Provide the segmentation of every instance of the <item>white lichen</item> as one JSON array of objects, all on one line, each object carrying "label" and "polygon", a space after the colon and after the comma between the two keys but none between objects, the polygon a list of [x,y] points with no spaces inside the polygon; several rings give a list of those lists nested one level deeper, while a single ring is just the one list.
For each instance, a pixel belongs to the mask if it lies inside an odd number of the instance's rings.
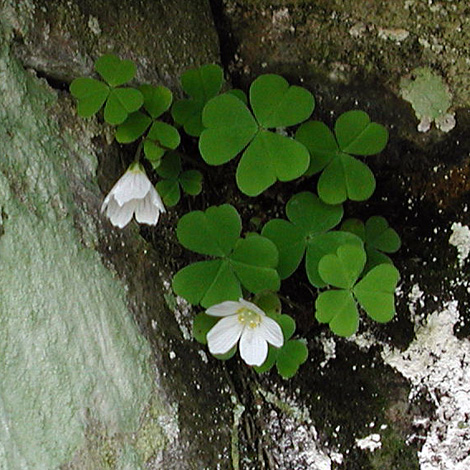
[{"label": "white lichen", "polygon": [[462,268],[470,252],[470,230],[468,226],[463,225],[460,223],[453,223],[451,227],[452,233],[449,239],[449,243],[457,248],[459,264]]},{"label": "white lichen", "polygon": [[382,446],[380,434],[374,433],[367,436],[365,437],[360,439],[356,439],[356,446],[363,450],[367,450],[371,452],[373,452],[378,449]]}]

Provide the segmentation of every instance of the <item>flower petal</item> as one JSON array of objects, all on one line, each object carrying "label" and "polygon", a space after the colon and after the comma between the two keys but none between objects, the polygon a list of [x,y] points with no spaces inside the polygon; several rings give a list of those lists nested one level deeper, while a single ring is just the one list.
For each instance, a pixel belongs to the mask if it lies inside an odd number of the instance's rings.
[{"label": "flower petal", "polygon": [[149,191],[150,199],[151,197],[151,201],[158,209],[159,207],[160,212],[166,212],[163,202],[160,196],[156,190],[155,189],[153,185],[152,185]]},{"label": "flower petal", "polygon": [[269,317],[265,316],[266,317],[262,317],[262,320],[258,328],[260,336],[266,341],[278,348],[282,346],[284,342],[284,338],[282,330],[279,324],[275,321]]},{"label": "flower petal", "polygon": [[156,225],[158,221],[160,213],[160,209],[152,203],[150,193],[150,191],[143,199],[138,201],[135,212],[135,217],[138,223],[144,223],[150,225]]},{"label": "flower petal", "polygon": [[113,199],[111,199],[107,209],[107,215],[113,225],[123,229],[131,220],[135,210],[137,204],[137,200],[132,200],[125,204],[121,206]]},{"label": "flower petal", "polygon": [[121,206],[133,199],[143,199],[147,194],[152,186],[152,185],[145,173],[139,170],[127,170],[126,172],[115,185],[109,193],[113,194],[116,201]]},{"label": "flower petal", "polygon": [[235,315],[239,309],[243,307],[240,302],[232,301],[226,301],[219,304],[210,307],[206,310],[206,314],[213,316],[225,317],[231,315]]},{"label": "flower petal", "polygon": [[268,352],[268,345],[265,339],[260,334],[259,327],[254,328],[245,328],[240,340],[240,354],[242,358],[248,365],[255,366],[260,366],[265,362]]},{"label": "flower petal", "polygon": [[247,301],[242,298],[240,298],[239,301],[241,305],[239,306],[244,307],[260,315],[262,318],[266,316],[265,312],[256,305],[254,303]]},{"label": "flower petal", "polygon": [[215,355],[224,354],[230,350],[235,345],[239,339],[244,327],[238,320],[238,316],[230,316],[221,319],[207,334],[207,340],[210,353]]}]

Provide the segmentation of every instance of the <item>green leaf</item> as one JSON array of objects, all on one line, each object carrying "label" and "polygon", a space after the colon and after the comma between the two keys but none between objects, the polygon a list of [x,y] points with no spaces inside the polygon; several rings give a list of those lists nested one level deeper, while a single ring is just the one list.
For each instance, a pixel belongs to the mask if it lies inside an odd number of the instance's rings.
[{"label": "green leaf", "polygon": [[311,192],[302,192],[293,196],[288,202],[286,206],[286,213],[290,221],[302,230],[306,234],[311,235],[318,233],[327,231],[336,226],[341,220],[343,216],[343,209],[341,205],[334,205],[326,204]]},{"label": "green leaf", "polygon": [[113,125],[117,125],[123,123],[127,118],[129,114],[138,110],[143,105],[143,97],[139,90],[129,88],[115,88],[110,91],[104,111],[104,117],[106,122]]},{"label": "green leaf", "polygon": [[399,278],[399,272],[393,265],[387,264],[382,264],[377,266],[367,273],[365,277],[354,287],[353,292],[359,302],[369,316],[377,322],[387,322],[391,320],[395,313],[394,298],[394,294]]},{"label": "green leaf", "polygon": [[192,99],[188,99],[186,100],[180,100],[174,103],[172,110],[172,116],[175,122],[183,126],[186,133],[191,136],[198,138],[204,129],[202,122],[202,114],[204,106],[204,103],[200,101],[196,101]]},{"label": "green leaf", "polygon": [[328,254],[322,257],[318,265],[318,270],[322,279],[326,284],[345,289],[350,289],[359,277],[363,270],[366,262],[366,254],[363,248],[355,245],[342,245],[337,249],[336,254]]},{"label": "green leaf", "polygon": [[166,123],[159,121],[155,121],[152,125],[147,136],[148,138],[157,142],[161,147],[169,149],[175,149],[179,146],[180,142],[180,136],[177,130],[172,126]]},{"label": "green leaf", "polygon": [[389,264],[393,265],[392,260],[388,256],[381,252],[377,250],[366,245],[367,261],[366,266],[363,272],[369,272],[373,268],[381,264]]},{"label": "green leaf", "polygon": [[202,313],[197,314],[193,322],[193,336],[198,342],[203,344],[207,344],[207,340],[206,338],[207,334],[212,328],[219,320],[219,318],[212,316],[207,315],[205,312],[200,312]]},{"label": "green leaf", "polygon": [[156,170],[157,174],[163,178],[176,180],[180,174],[181,168],[181,161],[180,157],[177,153],[173,152],[168,152],[162,160],[159,166]]},{"label": "green leaf", "polygon": [[[176,205],[180,199],[180,190],[178,181],[165,179],[160,181],[156,185],[156,189],[159,194],[163,200],[165,206],[172,207]],[[157,170],[160,168],[158,166]]]},{"label": "green leaf", "polygon": [[309,176],[319,172],[327,165],[338,152],[339,148],[335,138],[329,127],[322,122],[318,121],[308,121],[300,126],[295,135],[296,140],[297,140],[307,147],[311,157],[309,168],[308,168],[305,175]]},{"label": "green leaf", "polygon": [[359,323],[359,317],[356,304],[351,293],[344,290],[331,290],[323,292],[318,296],[315,304],[316,308],[315,318],[321,323],[328,323],[331,330],[337,335],[345,337],[350,336],[357,331]]},{"label": "green leaf", "polygon": [[321,175],[318,182],[318,194],[322,200],[328,204],[339,204],[343,202],[347,199],[358,201],[362,201],[367,199],[371,196],[375,189],[375,179],[373,174],[369,168],[363,163],[347,154],[341,153],[330,162]]},{"label": "green leaf", "polygon": [[145,155],[148,160],[152,163],[152,166],[156,169],[160,165],[161,159],[165,152],[165,150],[159,146],[154,142],[150,140],[146,139],[143,146]]},{"label": "green leaf", "polygon": [[355,218],[351,218],[344,221],[341,226],[341,230],[346,231],[352,233],[360,238],[364,241],[366,240],[366,236],[364,223],[360,220]]},{"label": "green leaf", "polygon": [[118,127],[116,131],[116,140],[120,143],[129,143],[133,142],[142,136],[152,122],[150,118],[146,115],[137,110],[137,112],[130,114],[126,120],[120,125]]},{"label": "green leaf", "polygon": [[388,132],[385,127],[379,124],[371,122],[369,116],[364,111],[353,110],[342,114],[337,120],[335,126],[336,137],[340,148],[344,152],[356,155],[370,155],[380,153],[385,147],[388,140]]},{"label": "green leaf", "polygon": [[225,361],[231,359],[235,354],[237,350],[237,345],[235,345],[226,353],[225,354],[213,355],[216,359]]},{"label": "green leaf", "polygon": [[205,308],[209,307],[227,300],[238,300],[242,295],[242,293],[239,282],[233,273],[229,265],[228,261],[219,259],[194,263],[180,270],[173,278],[173,289],[176,294],[184,298],[193,305],[199,304]]},{"label": "green leaf", "polygon": [[238,98],[230,94],[224,94],[214,98],[208,102],[204,108],[202,119],[203,124],[206,128],[201,134],[199,142],[199,149],[203,158],[208,164],[215,165],[220,165],[229,161],[245,148],[248,143],[252,140],[258,129],[256,122],[248,109]]},{"label": "green leaf", "polygon": [[385,218],[378,216],[372,216],[367,221],[365,225],[366,241],[370,246],[386,253],[394,253],[400,248],[401,244],[400,238],[395,230],[391,228]]},{"label": "green leaf", "polygon": [[254,366],[253,368],[257,373],[261,374],[266,372],[270,370],[274,365],[276,361],[277,357],[279,353],[279,349],[271,346],[272,345],[269,345],[268,354],[266,359],[264,363],[260,366]]},{"label": "green leaf", "polygon": [[241,228],[241,220],[235,208],[227,204],[210,207],[204,212],[200,211],[193,211],[184,215],[180,220],[177,227],[177,236],[179,241],[184,247],[201,254],[216,256],[227,256],[232,250],[240,236]]},{"label": "green leaf", "polygon": [[268,222],[262,229],[262,235],[274,242],[279,252],[279,263],[277,269],[281,279],[286,279],[297,269],[304,255],[306,244],[306,240],[303,231],[287,220],[275,219]]},{"label": "green leaf", "polygon": [[245,92],[240,89],[231,89],[226,92],[238,98],[239,99],[246,105],[248,104],[248,100],[246,95]]},{"label": "green leaf", "polygon": [[236,177],[238,186],[242,192],[250,196],[257,196],[270,186],[277,180],[284,181],[289,181],[299,177],[305,172],[308,167],[310,158],[307,149],[300,143],[290,138],[268,131],[260,131],[256,136],[244,153],[237,169]]},{"label": "green leaf", "polygon": [[144,106],[146,110],[154,120],[160,116],[166,111],[168,110],[171,105],[173,98],[172,92],[167,88],[163,86],[141,85],[139,88],[143,96],[144,100]]},{"label": "green leaf", "polygon": [[288,82],[281,76],[272,74],[266,74],[259,77],[253,82],[250,88],[250,101],[255,116],[260,125],[264,128],[288,127],[299,123],[307,119],[311,114],[314,108],[314,99],[311,93],[307,90],[301,87],[295,86],[289,86]]},{"label": "green leaf", "polygon": [[274,292],[265,290],[258,293],[254,296],[253,303],[254,303],[269,316],[273,318],[277,318],[280,315],[282,306],[278,295]]},{"label": "green leaf", "polygon": [[201,193],[202,187],[202,181],[203,177],[201,172],[197,170],[187,170],[180,174],[179,181],[185,193],[195,196]]},{"label": "green leaf", "polygon": [[110,91],[108,86],[97,80],[90,78],[77,78],[70,84],[70,92],[78,101],[77,111],[79,116],[84,117],[90,117],[100,110],[108,96]]},{"label": "green leaf", "polygon": [[328,254],[335,254],[339,247],[346,244],[354,245],[362,247],[363,243],[361,239],[351,233],[338,231],[332,231],[325,233],[321,233],[311,237],[308,241],[306,252],[306,259],[305,263],[307,275],[310,283],[316,287],[323,287],[326,285],[319,273],[318,266],[321,259]]},{"label": "green leaf", "polygon": [[301,364],[303,364],[308,359],[308,350],[306,344],[300,340],[290,340],[281,348],[277,356],[276,365],[278,373],[285,379],[293,377],[296,373]]},{"label": "green leaf", "polygon": [[276,247],[273,242],[266,238],[257,234],[253,234],[245,239],[239,239],[236,243],[233,252],[230,256],[230,262],[238,278],[244,287],[249,291],[253,293],[257,293],[266,290],[277,291],[280,287],[280,280],[276,268],[278,261],[278,252]]},{"label": "green leaf", "polygon": [[286,314],[281,314],[283,315],[280,315],[275,319],[279,325],[280,325],[283,332],[284,340],[286,342],[292,337],[294,333],[296,328],[296,324],[293,318]]},{"label": "green leaf", "polygon": [[182,88],[186,93],[197,100],[205,102],[219,93],[223,82],[223,71],[218,65],[210,64],[186,71],[181,77]]},{"label": "green leaf", "polygon": [[95,69],[108,84],[112,87],[116,87],[124,84],[133,79],[136,73],[136,65],[130,60],[122,60],[114,54],[107,54],[100,57],[95,63]]}]

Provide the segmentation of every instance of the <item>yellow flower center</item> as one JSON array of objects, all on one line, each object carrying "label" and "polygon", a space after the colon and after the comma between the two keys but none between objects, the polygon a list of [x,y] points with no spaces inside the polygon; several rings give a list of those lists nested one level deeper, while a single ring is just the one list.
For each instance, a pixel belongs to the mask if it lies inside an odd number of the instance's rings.
[{"label": "yellow flower center", "polygon": [[238,310],[237,313],[238,317],[238,321],[242,324],[247,326],[252,329],[258,327],[261,322],[261,316],[257,313],[244,307]]}]

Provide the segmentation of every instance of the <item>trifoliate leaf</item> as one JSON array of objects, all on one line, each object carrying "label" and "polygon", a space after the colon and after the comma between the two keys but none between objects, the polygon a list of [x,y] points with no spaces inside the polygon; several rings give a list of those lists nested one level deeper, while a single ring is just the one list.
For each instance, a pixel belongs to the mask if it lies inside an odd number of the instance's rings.
[{"label": "trifoliate leaf", "polygon": [[385,127],[379,124],[371,122],[369,116],[364,111],[353,110],[342,114],[337,120],[335,126],[335,133],[339,146],[343,152],[358,155],[372,155],[381,152],[386,146],[388,139],[388,132]]},{"label": "trifoliate leaf", "polygon": [[345,289],[349,289],[353,286],[363,270],[366,262],[366,254],[363,248],[355,245],[342,245],[337,250],[335,254],[328,254],[322,257],[318,265],[318,270],[322,279],[326,284]]},{"label": "trifoliate leaf", "polygon": [[238,98],[230,94],[224,94],[214,98],[208,102],[204,109],[202,120],[203,124],[206,128],[201,134],[199,142],[199,149],[204,160],[211,165],[220,165],[229,161],[245,148],[248,143],[252,140],[258,129],[256,122],[248,109]]},{"label": "trifoliate leaf", "polygon": [[335,138],[329,127],[322,122],[318,121],[308,121],[300,126],[295,135],[296,140],[297,140],[306,146],[310,154],[310,164],[305,174],[308,176],[319,172],[327,165],[338,152],[339,148]]},{"label": "trifoliate leaf", "polygon": [[110,92],[109,87],[100,81],[90,78],[77,78],[70,84],[70,92],[78,101],[77,111],[79,116],[84,117],[90,117],[100,110],[107,98]]},{"label": "trifoliate leaf", "polygon": [[278,316],[275,320],[279,323],[283,332],[284,340],[286,342],[292,337],[294,333],[296,328],[296,324],[293,318],[286,314],[283,314]]},{"label": "trifoliate leaf", "polygon": [[122,123],[127,119],[128,115],[138,110],[143,105],[143,97],[139,90],[129,88],[115,88],[110,91],[104,111],[104,117],[106,122],[113,125],[117,125]]},{"label": "trifoliate leaf", "polygon": [[175,122],[183,126],[186,133],[191,136],[198,138],[204,129],[202,122],[202,114],[205,103],[191,99],[186,99],[184,100],[180,100],[175,102],[172,108],[172,116]]},{"label": "trifoliate leaf", "polygon": [[334,205],[326,204],[311,192],[302,192],[293,196],[288,202],[286,206],[286,213],[289,220],[302,230],[305,234],[312,235],[316,233],[324,232],[336,226],[341,220],[343,216],[343,209],[341,205]]},{"label": "trifoliate leaf", "polygon": [[274,242],[279,252],[279,263],[277,269],[281,279],[285,279],[291,275],[298,267],[304,255],[306,244],[306,238],[304,232],[289,221],[279,219],[275,219],[268,222],[262,229],[262,235]]},{"label": "trifoliate leaf", "polygon": [[237,184],[241,191],[250,196],[257,196],[266,189],[278,180],[283,181],[289,181],[299,177],[304,173],[308,167],[310,159],[307,149],[303,145],[296,141],[287,137],[268,131],[260,131],[253,140],[242,156],[236,174]]},{"label": "trifoliate leaf", "polygon": [[350,336],[357,331],[359,323],[359,317],[356,304],[350,291],[342,290],[330,290],[325,292],[320,293],[315,303],[316,311],[315,317],[321,323],[328,323],[331,330],[337,335],[345,337]]},{"label": "trifoliate leaf", "polygon": [[318,183],[318,193],[321,199],[328,204],[339,204],[343,202],[347,199],[358,201],[362,201],[368,199],[374,191],[376,185],[374,176],[370,169],[365,164],[351,156],[344,153],[340,153],[327,165],[320,177]]},{"label": "trifoliate leaf", "polygon": [[276,319],[280,316],[282,307],[281,302],[276,292],[270,291],[261,291],[254,296],[253,302],[265,312],[269,317]]},{"label": "trifoliate leaf", "polygon": [[399,272],[393,265],[387,264],[382,264],[377,266],[367,273],[365,277],[354,287],[353,292],[359,302],[369,316],[377,322],[387,322],[391,320],[395,313],[394,298],[394,294],[399,278]]},{"label": "trifoliate leaf", "polygon": [[226,204],[219,206],[215,206],[208,208],[205,212],[199,211],[193,211],[184,215],[180,220],[177,227],[177,236],[180,243],[187,248],[198,253],[215,256],[227,256],[232,250],[240,236],[241,228],[241,220],[235,208],[230,205]]},{"label": "trifoliate leaf", "polygon": [[130,60],[122,60],[114,54],[107,54],[100,57],[95,63],[95,69],[108,84],[113,87],[117,87],[126,83],[133,79],[136,73],[136,65]]},{"label": "trifoliate leaf", "polygon": [[246,105],[248,104],[248,99],[244,91],[243,91],[239,89],[231,89],[227,91],[228,94],[232,94],[233,95],[239,99]]},{"label": "trifoliate leaf", "polygon": [[202,181],[203,177],[201,172],[197,170],[187,170],[180,174],[179,181],[185,193],[194,196],[200,194],[202,187]]},{"label": "trifoliate leaf", "polygon": [[307,119],[311,114],[314,108],[314,99],[311,93],[302,87],[292,86],[281,76],[272,74],[266,74],[259,77],[253,82],[250,88],[250,101],[255,116],[260,126],[266,129],[270,128],[285,127],[291,126],[299,123]]},{"label": "trifoliate leaf", "polygon": [[154,120],[161,116],[164,112],[168,110],[171,105],[173,98],[172,92],[167,88],[163,86],[142,85],[139,88],[144,98],[144,105],[145,109],[150,115]]},{"label": "trifoliate leaf", "polygon": [[237,300],[242,296],[242,292],[239,281],[235,276],[227,260],[219,259],[215,260],[192,263],[176,273],[172,283],[174,292],[184,298],[193,305],[199,304],[205,308],[212,306],[227,300]]},{"label": "trifoliate leaf", "polygon": [[341,230],[349,232],[354,234],[360,238],[364,241],[366,240],[366,235],[364,223],[360,220],[355,218],[351,218],[344,221],[341,225]]},{"label": "trifoliate leaf", "polygon": [[320,275],[318,268],[320,260],[327,254],[334,254],[340,246],[347,244],[362,247],[363,243],[360,238],[348,232],[336,231],[329,231],[331,232],[317,234],[309,238],[307,246],[305,265],[308,279],[311,284],[316,287],[323,287],[326,285]]},{"label": "trifoliate leaf", "polygon": [[[262,230],[262,234],[273,241],[279,250],[279,262],[278,269],[281,279],[289,277],[297,268],[301,261],[307,244],[315,244],[316,235],[321,234],[337,225],[342,218],[343,210],[341,206],[335,206],[324,204],[315,194],[304,192],[293,196],[286,205],[286,212],[290,221],[275,219],[268,222]],[[320,257],[311,269],[316,269]],[[339,245],[334,244],[334,252]],[[329,252],[321,252],[321,256]],[[321,279],[317,280],[322,284]]]},{"label": "trifoliate leaf", "polygon": [[173,152],[168,152],[162,159],[161,163],[156,170],[157,174],[163,178],[176,180],[180,174],[181,168],[181,158],[177,153]]},{"label": "trifoliate leaf", "polygon": [[161,147],[169,149],[175,149],[179,146],[180,142],[180,136],[176,128],[166,123],[159,121],[155,121],[152,125],[148,133],[147,138],[156,141]]},{"label": "trifoliate leaf", "polygon": [[370,246],[378,250],[388,253],[394,253],[400,248],[401,244],[400,238],[395,230],[391,228],[385,218],[378,216],[372,216],[367,220],[365,225],[366,241]]},{"label": "trifoliate leaf", "polygon": [[253,368],[257,373],[261,374],[266,372],[270,370],[274,365],[276,361],[277,357],[279,353],[279,349],[271,346],[269,344],[268,354],[266,359],[264,363],[260,366],[254,366]]},{"label": "trifoliate leaf", "polygon": [[306,344],[300,340],[290,340],[280,349],[276,359],[276,365],[278,373],[285,379],[293,377],[297,372],[301,364],[303,364],[308,359],[308,350]]},{"label": "trifoliate leaf", "polygon": [[216,355],[214,353],[213,357],[217,358],[216,359],[225,361],[231,359],[235,354],[237,350],[237,345],[234,345],[227,353]]},{"label": "trifoliate leaf", "polygon": [[116,131],[116,140],[120,143],[129,143],[133,142],[143,135],[152,122],[150,118],[145,114],[139,111],[130,114],[126,120],[120,125],[118,127]]},{"label": "trifoliate leaf", "polygon": [[165,150],[159,146],[153,141],[146,139],[143,146],[145,155],[155,169],[160,165],[161,159],[165,152]]},{"label": "trifoliate leaf", "polygon": [[236,275],[247,290],[253,293],[257,293],[266,290],[278,291],[280,284],[280,280],[276,269],[278,262],[278,252],[276,247],[273,242],[266,238],[257,234],[253,234],[245,239],[239,239],[235,245],[233,252],[230,256],[230,262]]},{"label": "trifoliate leaf", "polygon": [[212,316],[207,315],[205,312],[200,312],[202,313],[197,314],[193,322],[193,326],[192,333],[193,331],[193,336],[198,342],[203,344],[207,344],[207,337],[206,339],[207,334],[212,328],[219,320],[219,318]]},{"label": "trifoliate leaf", "polygon": [[206,102],[211,98],[217,95],[221,88],[223,81],[223,71],[218,65],[210,64],[193,69],[187,70],[181,77],[182,88],[187,94],[199,101]]},{"label": "trifoliate leaf", "polygon": [[[180,189],[179,184],[177,180],[164,179],[160,181],[156,184],[156,189],[163,201],[165,206],[172,207],[178,203],[180,199]],[[157,170],[162,166],[160,165]]]}]

